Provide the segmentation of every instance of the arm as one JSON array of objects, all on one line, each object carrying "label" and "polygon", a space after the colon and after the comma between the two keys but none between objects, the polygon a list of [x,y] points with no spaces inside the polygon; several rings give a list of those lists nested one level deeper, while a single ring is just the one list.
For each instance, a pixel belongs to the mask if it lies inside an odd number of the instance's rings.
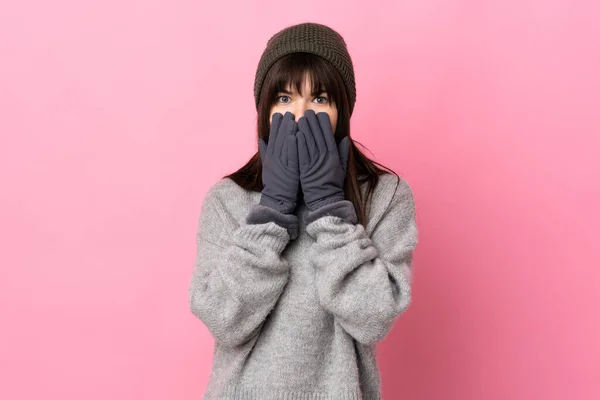
[{"label": "arm", "polygon": [[[261,217],[256,217],[256,213],[265,212],[260,205],[255,205],[251,210],[245,223],[238,227],[228,216],[221,201],[210,190],[203,203],[197,236],[197,257],[189,290],[189,299],[191,310],[206,326],[216,340],[228,346],[234,346],[244,343],[258,334],[263,323],[277,301],[287,282],[289,274],[289,265],[280,255],[290,239],[289,231],[274,221],[268,221]],[[248,223],[252,218],[263,223]],[[281,218],[298,218],[292,215]]]},{"label": "arm", "polygon": [[373,344],[383,339],[391,328],[397,316],[407,308],[411,299],[412,255],[417,243],[417,231],[413,198],[410,188],[406,182],[401,180],[388,208],[369,237],[362,225],[356,223],[357,219],[352,202],[345,200],[327,205],[307,215],[307,232],[317,240],[311,249],[309,257],[316,270],[316,283],[320,304],[335,316],[336,321],[353,337],[358,341],[365,344]]}]

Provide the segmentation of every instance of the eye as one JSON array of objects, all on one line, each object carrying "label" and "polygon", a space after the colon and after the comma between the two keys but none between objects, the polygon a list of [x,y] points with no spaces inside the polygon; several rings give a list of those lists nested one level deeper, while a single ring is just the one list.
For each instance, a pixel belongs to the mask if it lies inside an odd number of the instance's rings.
[{"label": "eye", "polygon": [[[288,103],[290,101],[290,97],[286,95],[282,95],[284,96],[278,96],[277,98],[277,102],[282,103]],[[284,102],[283,99],[286,99]]]},{"label": "eye", "polygon": [[318,104],[326,104],[328,101],[328,97],[326,96],[319,96],[314,100],[316,100]]}]

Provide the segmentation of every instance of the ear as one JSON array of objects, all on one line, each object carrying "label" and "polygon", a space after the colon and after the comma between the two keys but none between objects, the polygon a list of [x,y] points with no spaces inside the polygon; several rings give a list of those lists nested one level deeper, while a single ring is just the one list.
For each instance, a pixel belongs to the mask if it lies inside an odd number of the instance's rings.
[{"label": "ear", "polygon": [[342,139],[338,145],[338,151],[343,169],[346,173],[349,154],[350,143],[348,135]]}]

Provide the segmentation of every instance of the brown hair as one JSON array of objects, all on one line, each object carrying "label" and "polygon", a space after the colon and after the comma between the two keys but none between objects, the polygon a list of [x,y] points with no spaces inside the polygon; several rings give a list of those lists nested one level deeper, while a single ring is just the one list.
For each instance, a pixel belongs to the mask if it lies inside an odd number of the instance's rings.
[{"label": "brown hair", "polygon": [[[368,203],[379,180],[379,175],[389,172],[399,177],[394,171],[370,159],[358,148],[356,144],[364,146],[350,137],[350,118],[348,98],[344,84],[337,70],[326,60],[313,54],[300,52],[285,55],[272,65],[267,74],[261,91],[257,109],[258,117],[257,125],[258,137],[268,141],[269,129],[270,111],[276,100],[279,92],[285,90],[287,85],[295,87],[297,92],[301,93],[304,77],[308,72],[313,92],[323,91],[327,92],[329,101],[336,105],[338,112],[338,117],[335,135],[336,144],[347,135],[350,140],[350,147],[345,185],[345,191],[346,199],[352,202],[357,214],[359,223],[366,227],[366,212]],[[259,192],[263,190],[262,173],[262,163],[258,151],[247,163],[238,170],[224,177],[229,178],[245,189]],[[364,199],[360,187],[364,183],[368,183]]]}]

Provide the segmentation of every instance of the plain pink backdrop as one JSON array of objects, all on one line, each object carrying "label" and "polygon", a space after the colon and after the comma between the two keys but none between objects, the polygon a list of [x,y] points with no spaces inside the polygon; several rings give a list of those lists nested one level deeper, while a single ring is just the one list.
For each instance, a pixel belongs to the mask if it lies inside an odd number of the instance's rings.
[{"label": "plain pink backdrop", "polygon": [[26,0],[2,4],[0,17],[0,399],[200,399],[211,368],[213,338],[187,307],[188,286],[195,258],[195,236],[202,198],[209,186],[244,163],[256,150],[252,89],[256,65],[270,35],[290,24],[308,21],[327,23],[346,37],[357,77],[357,104],[352,120],[353,134],[377,159],[408,179],[416,198],[420,242],[415,256],[414,302],[378,348],[385,399],[487,399],[600,399],[600,211],[599,37],[597,1],[455,0],[255,2]]}]

